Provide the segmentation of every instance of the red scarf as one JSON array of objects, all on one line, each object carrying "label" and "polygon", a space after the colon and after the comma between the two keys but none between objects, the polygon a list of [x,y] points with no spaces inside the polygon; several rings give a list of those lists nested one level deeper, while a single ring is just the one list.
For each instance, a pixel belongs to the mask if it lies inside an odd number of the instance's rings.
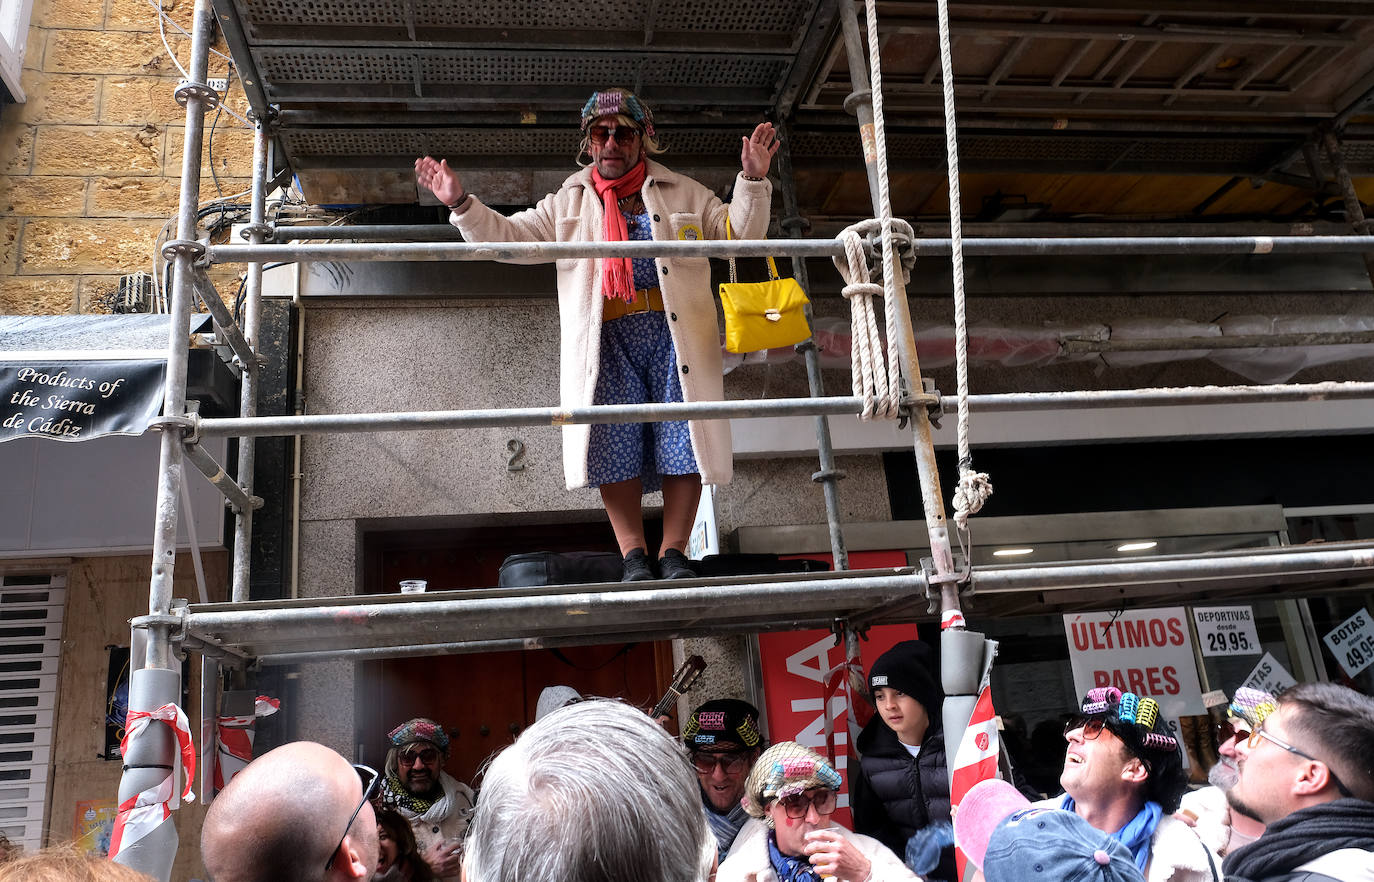
[{"label": "red scarf", "polygon": [[[618,200],[640,192],[646,176],[646,163],[642,160],[618,179],[610,180],[604,179],[596,168],[592,167],[592,179],[597,194],[602,198],[604,211],[603,226],[603,241],[629,241],[629,235],[626,222],[618,207]],[[608,299],[618,298],[631,303],[634,299],[633,269],[631,259],[627,257],[608,258],[603,258],[603,278],[602,293]]]}]

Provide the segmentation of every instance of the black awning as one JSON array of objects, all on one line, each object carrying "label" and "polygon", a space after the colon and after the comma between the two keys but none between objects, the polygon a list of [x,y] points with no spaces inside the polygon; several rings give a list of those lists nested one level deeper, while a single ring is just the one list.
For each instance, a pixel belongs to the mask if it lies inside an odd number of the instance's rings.
[{"label": "black awning", "polygon": [[[0,442],[20,437],[40,437],[72,442],[109,435],[141,435],[162,407],[170,315],[113,315],[109,316],[0,316]],[[201,400],[205,414],[236,413],[235,377],[213,350],[193,349],[189,353],[187,398]],[[210,316],[205,314],[192,317],[192,334],[213,330]]]}]

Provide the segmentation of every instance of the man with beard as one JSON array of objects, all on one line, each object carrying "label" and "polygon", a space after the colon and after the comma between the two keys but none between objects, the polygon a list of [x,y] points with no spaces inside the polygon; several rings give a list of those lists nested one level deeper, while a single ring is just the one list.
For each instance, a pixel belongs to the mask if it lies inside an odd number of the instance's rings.
[{"label": "man with beard", "polygon": [[449,737],[437,722],[424,718],[415,718],[394,729],[387,735],[392,745],[386,759],[381,801],[405,817],[411,826],[422,858],[443,880],[459,880],[463,837],[476,800],[472,790],[442,770],[449,753]]},{"label": "man with beard", "polygon": [[723,861],[740,832],[751,819],[741,804],[745,782],[763,748],[762,739],[758,726],[759,712],[752,704],[738,699],[714,699],[703,704],[693,711],[682,728],[682,737],[696,772],[705,816],[718,844],[718,858]]},{"label": "man with beard", "polygon": [[1257,839],[1264,831],[1263,824],[1231,810],[1225,796],[1239,779],[1236,746],[1239,741],[1244,741],[1276,705],[1273,694],[1248,687],[1239,687],[1227,711],[1227,721],[1216,726],[1216,737],[1219,760],[1207,773],[1210,786],[1185,793],[1175,817],[1193,826],[1201,839],[1221,857]]},{"label": "man with beard", "polygon": [[1343,686],[1327,683],[1308,683],[1295,686],[1278,697],[1277,706],[1237,748],[1239,780],[1227,794],[1232,810],[1267,825],[1261,838],[1229,855],[1222,866],[1228,882],[1354,882],[1374,880],[1374,764],[1370,764],[1374,735],[1374,700]]}]

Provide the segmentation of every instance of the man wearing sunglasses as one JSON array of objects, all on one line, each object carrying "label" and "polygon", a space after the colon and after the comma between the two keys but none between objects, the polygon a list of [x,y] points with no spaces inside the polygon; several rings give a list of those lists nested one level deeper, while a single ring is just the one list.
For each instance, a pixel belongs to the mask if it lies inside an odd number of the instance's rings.
[{"label": "man wearing sunglasses", "polygon": [[345,882],[370,879],[377,866],[379,850],[376,816],[368,800],[375,790],[378,773],[364,766],[352,766],[335,751],[314,742],[294,742],[274,749],[245,766],[213,800],[206,813],[201,836],[202,857],[209,876],[216,882],[274,882],[281,879]]},{"label": "man wearing sunglasses", "polygon": [[692,759],[698,782],[705,817],[717,841],[719,859],[723,860],[737,837],[751,820],[741,804],[745,783],[763,747],[758,710],[748,702],[729,698],[709,700],[693,711],[682,728],[682,739]]},{"label": "man wearing sunglasses", "polygon": [[[485,206],[444,162],[426,156],[415,161],[416,180],[450,208],[450,220],[468,241],[568,242],[725,239],[727,215],[736,238],[764,239],[769,224],[771,185],[766,177],[778,146],[772,124],[763,122],[742,139],[739,172],[728,205],[698,181],[672,171],[650,157],[661,153],[651,111],[636,95],[622,88],[595,92],[582,109],[579,160],[585,152],[593,161],[533,207],[506,217]],[[724,399],[721,345],[708,258],[668,256],[654,258],[557,259],[560,338],[561,408],[595,405],[711,401]],[[728,420],[563,426],[564,466],[567,488],[598,486],[622,555],[624,581],[689,578],[695,574],[684,554],[704,484],[725,484],[732,478],[732,450]],[[663,494],[662,540],[651,558],[641,511],[642,494],[661,489]]]},{"label": "man wearing sunglasses", "polygon": [[1374,879],[1374,700],[1336,683],[1307,683],[1292,687],[1277,698],[1277,707],[1237,746],[1239,779],[1227,795],[1233,810],[1266,824],[1265,832],[1257,841],[1228,855],[1223,866],[1227,879],[1241,882],[1324,882]]},{"label": "man wearing sunglasses", "polygon": [[1221,858],[1258,838],[1264,831],[1264,824],[1230,809],[1226,794],[1239,780],[1237,744],[1246,740],[1263,719],[1276,708],[1274,696],[1267,692],[1247,687],[1239,687],[1226,710],[1226,718],[1215,726],[1215,740],[1219,759],[1208,772],[1209,786],[1185,793],[1175,817],[1194,827],[1200,838]]},{"label": "man wearing sunglasses", "polygon": [[1178,740],[1170,733],[1157,700],[1109,687],[1097,687],[1084,697],[1079,714],[1065,725],[1065,764],[1060,780],[1065,794],[1037,805],[1073,811],[1094,827],[1125,845],[1147,882],[1218,882],[1220,862],[1189,825],[1172,817],[1187,786]]},{"label": "man wearing sunglasses", "polygon": [[385,761],[381,793],[382,803],[395,808],[410,823],[421,856],[440,878],[457,882],[460,875],[463,837],[475,802],[474,792],[442,769],[448,758],[450,739],[438,722],[424,718],[414,718],[393,729],[388,735],[391,745]]}]

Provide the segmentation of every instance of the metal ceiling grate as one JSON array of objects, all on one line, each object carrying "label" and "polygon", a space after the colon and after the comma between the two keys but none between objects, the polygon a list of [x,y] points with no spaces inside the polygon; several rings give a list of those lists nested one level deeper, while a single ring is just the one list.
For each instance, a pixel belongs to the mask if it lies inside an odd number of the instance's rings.
[{"label": "metal ceiling grate", "polygon": [[760,0],[747,4],[724,0],[696,0],[689,4],[665,4],[648,0],[603,0],[595,4],[558,4],[540,0],[507,0],[501,3],[473,3],[462,0],[416,3],[405,0],[351,0],[347,2],[301,3],[294,0],[256,0],[238,5],[245,24],[262,26],[395,27],[411,22],[418,28],[425,27],[518,30],[607,30],[609,25],[617,29],[724,32],[760,34],[792,34],[804,26],[812,7],[792,0]]},{"label": "metal ceiling grate", "polygon": [[546,52],[482,52],[396,49],[291,47],[258,49],[254,54],[262,77],[269,83],[269,90],[281,97],[289,96],[293,84],[339,84],[362,85],[420,83],[422,95],[426,86],[468,86],[479,90],[513,86],[525,89],[524,99],[538,99],[540,88],[554,86],[576,88],[579,94],[588,90],[585,84],[638,83],[648,97],[653,87],[680,89],[742,90],[738,96],[753,103],[769,103],[788,67],[789,60],[775,57],[663,55],[646,53],[618,53],[606,55],[580,55]]}]

